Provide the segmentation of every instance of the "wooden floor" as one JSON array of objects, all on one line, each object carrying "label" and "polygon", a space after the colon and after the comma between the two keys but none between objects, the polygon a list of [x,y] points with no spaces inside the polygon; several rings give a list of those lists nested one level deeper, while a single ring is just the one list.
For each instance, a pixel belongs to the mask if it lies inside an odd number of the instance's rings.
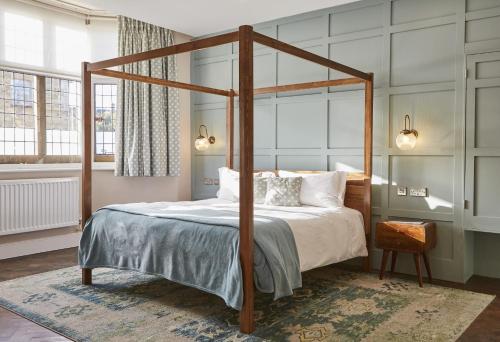
[{"label": "wooden floor", "polygon": [[[7,280],[75,265],[77,264],[77,248],[63,250],[4,260],[0,260],[0,281]],[[49,342],[56,341],[69,341],[63,337],[32,322],[0,307],[0,341],[22,342],[27,341]],[[498,296],[470,326],[460,338],[460,342],[471,341],[477,342],[488,341],[500,341],[500,299]],[[435,281],[435,284],[500,296],[500,279],[496,279],[474,276],[466,284],[462,284],[440,281]],[[413,277],[404,275],[397,275],[398,277],[415,279]]]}]

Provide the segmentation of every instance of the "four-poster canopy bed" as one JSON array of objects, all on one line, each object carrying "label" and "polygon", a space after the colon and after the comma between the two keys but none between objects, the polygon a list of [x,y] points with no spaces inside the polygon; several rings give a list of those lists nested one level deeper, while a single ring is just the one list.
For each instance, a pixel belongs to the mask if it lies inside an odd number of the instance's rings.
[{"label": "four-poster canopy bed", "polygon": [[[82,228],[92,215],[92,155],[91,131],[92,124],[91,101],[91,75],[93,74],[195,91],[227,97],[227,111],[226,118],[227,142],[226,163],[228,168],[232,169],[234,165],[234,97],[239,96],[240,171],[239,194],[239,256],[242,274],[243,302],[240,313],[240,330],[245,333],[251,333],[254,329],[254,203],[253,183],[254,179],[253,146],[253,107],[254,95],[315,88],[356,84],[365,84],[364,173],[352,175],[347,180],[345,200],[345,206],[360,211],[363,217],[367,244],[370,240],[371,212],[372,139],[373,101],[373,74],[366,73],[298,48],[267,36],[254,32],[252,26],[241,26],[238,31],[149,51],[93,63],[82,62],[83,116],[83,156],[82,179]],[[107,69],[111,67],[203,49],[239,41],[239,90],[225,90],[138,75]],[[341,72],[353,76],[349,78],[284,85],[254,89],[253,74],[253,42],[270,47],[306,60]],[[92,268],[82,268],[82,283],[88,285],[92,283]],[[370,254],[367,255],[364,266],[366,270],[370,270]]]}]

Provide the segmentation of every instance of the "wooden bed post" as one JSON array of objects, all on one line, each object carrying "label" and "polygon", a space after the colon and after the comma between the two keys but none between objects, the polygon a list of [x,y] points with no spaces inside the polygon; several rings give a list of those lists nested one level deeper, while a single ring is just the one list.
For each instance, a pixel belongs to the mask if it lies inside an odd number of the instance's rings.
[{"label": "wooden bed post", "polygon": [[[91,98],[91,73],[88,69],[89,62],[82,62],[81,80],[82,94],[82,138],[83,142],[82,147],[82,164],[81,187],[81,228],[83,231],[87,219],[90,218],[92,211],[92,141],[91,137],[92,125]],[[82,270],[82,284],[87,285],[92,285],[92,270],[84,268]]]},{"label": "wooden bed post", "polygon": [[365,213],[367,213],[365,219],[366,230],[368,233],[366,237],[368,253],[368,255],[365,259],[364,268],[366,272],[370,272],[371,266],[371,247],[370,243],[371,239],[371,188],[372,166],[373,140],[373,73],[369,73],[370,79],[365,81],[365,121],[364,144],[364,169],[366,193],[365,198]]},{"label": "wooden bed post", "polygon": [[240,314],[240,331],[244,333],[250,333],[254,331],[254,292],[253,269],[253,173],[253,72],[253,28],[250,26],[239,26],[239,115],[240,149],[240,248],[239,252],[243,275],[243,304]]},{"label": "wooden bed post", "polygon": [[226,166],[230,169],[234,169],[234,100],[235,92],[231,89],[227,98],[226,107]]}]

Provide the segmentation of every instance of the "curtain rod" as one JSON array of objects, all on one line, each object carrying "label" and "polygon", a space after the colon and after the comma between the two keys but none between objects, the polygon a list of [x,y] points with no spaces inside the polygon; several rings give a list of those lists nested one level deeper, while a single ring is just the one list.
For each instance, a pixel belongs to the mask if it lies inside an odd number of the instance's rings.
[{"label": "curtain rod", "polygon": [[[83,19],[100,20],[104,21],[117,19],[117,15],[106,14],[105,11],[97,11],[73,4],[60,0],[49,1],[43,0],[16,0],[19,2],[53,11],[62,13]],[[102,12],[102,14],[98,13]]]}]

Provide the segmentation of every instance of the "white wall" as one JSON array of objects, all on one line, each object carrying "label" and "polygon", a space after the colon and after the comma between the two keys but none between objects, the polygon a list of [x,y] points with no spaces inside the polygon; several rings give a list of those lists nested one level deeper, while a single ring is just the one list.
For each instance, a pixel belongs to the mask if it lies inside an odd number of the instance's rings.
[{"label": "white wall", "polygon": [[[102,170],[95,170],[93,174],[93,209],[112,203],[119,203],[149,201],[168,201],[189,200],[191,196],[190,119],[190,96],[188,91],[180,91],[181,121],[181,177],[114,177],[112,169]],[[117,38],[116,21],[92,21],[90,25],[85,26],[83,20],[57,12],[53,12],[8,0],[0,0],[0,18],[5,8],[14,8],[21,13],[34,13],[43,14],[52,20],[60,20],[82,26],[88,30],[90,39],[90,62],[115,57],[117,53]],[[79,227],[69,227],[44,231],[5,236],[0,236],[0,259],[77,246],[80,236]],[[79,165],[60,165],[67,170],[55,170],[53,165],[41,166],[43,170],[38,169],[33,171],[12,170],[11,166],[0,165],[0,179],[26,179],[52,177],[72,177],[80,175]],[[178,55],[178,79],[182,82],[190,82],[190,58],[189,54]],[[182,43],[190,40],[190,36],[175,33],[175,43]],[[0,60],[0,67],[11,64]],[[61,72],[47,67],[45,71]]]}]

